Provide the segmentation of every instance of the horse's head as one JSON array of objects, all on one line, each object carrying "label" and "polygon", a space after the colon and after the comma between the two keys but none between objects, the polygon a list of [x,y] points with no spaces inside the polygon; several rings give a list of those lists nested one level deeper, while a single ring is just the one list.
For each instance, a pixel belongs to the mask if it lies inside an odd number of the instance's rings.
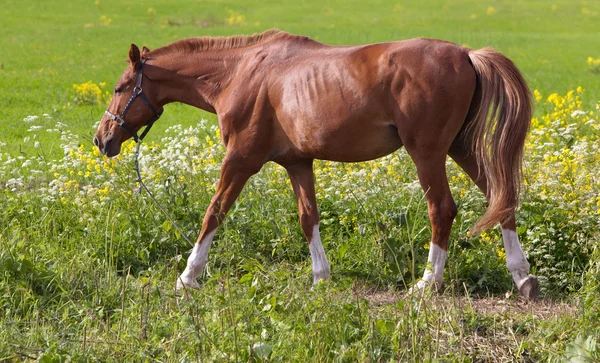
[{"label": "horse's head", "polygon": [[104,155],[111,157],[119,154],[123,142],[132,137],[136,140],[143,138],[145,131],[140,138],[136,132],[146,125],[146,130],[162,115],[162,105],[157,104],[158,88],[144,72],[146,59],[142,58],[149,50],[143,46],[142,55],[136,45],[132,44],[129,51],[128,66],[115,86],[114,93],[107,110],[103,116],[94,138],[94,143]]}]

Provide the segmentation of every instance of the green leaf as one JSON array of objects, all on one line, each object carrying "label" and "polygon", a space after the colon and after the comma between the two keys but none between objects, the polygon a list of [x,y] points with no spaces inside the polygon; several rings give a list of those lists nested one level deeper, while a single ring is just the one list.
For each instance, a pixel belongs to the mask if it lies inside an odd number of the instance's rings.
[{"label": "green leaf", "polygon": [[254,354],[258,359],[263,360],[268,360],[272,353],[272,348],[269,344],[263,343],[256,343],[258,344],[254,344],[253,349]]},{"label": "green leaf", "polygon": [[239,283],[241,284],[252,281],[253,277],[253,274],[250,272],[242,276],[238,282]]},{"label": "green leaf", "polygon": [[165,220],[161,225],[165,232],[169,232],[172,228],[172,225],[170,221]]}]

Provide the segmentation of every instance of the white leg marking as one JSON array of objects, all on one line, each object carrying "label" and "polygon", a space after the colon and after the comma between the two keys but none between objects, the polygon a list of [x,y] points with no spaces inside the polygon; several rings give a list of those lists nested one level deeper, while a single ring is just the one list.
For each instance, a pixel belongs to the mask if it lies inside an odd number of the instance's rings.
[{"label": "white leg marking", "polygon": [[526,279],[528,277],[530,266],[523,252],[516,232],[508,229],[502,229],[502,233],[506,256],[508,269],[512,275],[514,281],[519,289]]},{"label": "white leg marking", "polygon": [[196,243],[188,259],[186,268],[177,280],[176,289],[179,290],[183,288],[183,285],[195,288],[199,287],[196,279],[201,273],[206,264],[209,252],[216,230],[216,229],[211,232],[200,242]]},{"label": "white leg marking", "polygon": [[313,275],[313,283],[316,284],[321,280],[330,280],[330,267],[327,259],[325,253],[324,249],[321,242],[319,230],[319,226],[318,224],[313,227],[313,231],[311,240],[309,243],[309,250],[311,255]]},{"label": "white leg marking", "polygon": [[[437,245],[432,243],[430,247],[428,258],[428,265],[425,269],[423,277],[414,287],[410,289],[409,293],[416,291],[422,291],[428,286],[434,284],[438,287],[441,287],[443,280],[443,275],[445,263],[447,256],[447,251],[444,250]],[[433,266],[433,271],[429,268]]]}]

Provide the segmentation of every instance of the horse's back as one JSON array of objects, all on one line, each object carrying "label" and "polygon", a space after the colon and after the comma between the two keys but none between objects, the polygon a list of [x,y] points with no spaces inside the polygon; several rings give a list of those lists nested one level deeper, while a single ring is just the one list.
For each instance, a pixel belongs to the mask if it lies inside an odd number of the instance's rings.
[{"label": "horse's back", "polygon": [[302,50],[302,44],[289,48],[296,54],[271,70],[269,76],[269,92],[275,112],[276,127],[282,138],[291,143],[290,147],[310,157],[343,161],[355,161],[372,159],[391,153],[403,144],[401,128],[405,127],[407,133],[413,132],[414,125],[423,119],[432,118],[444,108],[452,111],[459,102],[459,114],[467,112],[474,88],[474,74],[468,60],[468,50],[451,43],[429,39],[415,39],[403,41],[350,47],[336,47],[310,43]]}]

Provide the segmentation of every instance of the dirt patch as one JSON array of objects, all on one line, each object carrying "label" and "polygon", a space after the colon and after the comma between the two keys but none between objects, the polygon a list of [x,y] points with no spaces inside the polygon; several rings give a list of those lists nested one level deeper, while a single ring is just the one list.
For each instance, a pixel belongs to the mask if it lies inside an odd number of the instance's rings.
[{"label": "dirt patch", "polygon": [[[557,326],[567,327],[573,323],[580,313],[576,305],[563,301],[548,299],[541,299],[531,302],[515,295],[499,296],[472,297],[446,291],[442,294],[429,293],[419,303],[403,303],[420,298],[408,296],[406,291],[383,290],[354,286],[353,291],[355,299],[366,299],[373,316],[381,316],[380,311],[394,311],[397,333],[409,341],[412,336],[429,337],[428,343],[435,345],[434,361],[438,358],[443,360],[466,356],[472,362],[534,362],[539,360],[539,347],[531,341],[538,341],[538,323],[557,321]],[[415,348],[406,343],[406,351]],[[403,322],[413,319],[412,325]]]},{"label": "dirt patch", "polygon": [[[431,295],[431,302],[436,306],[452,306],[456,308],[464,309],[469,308],[479,314],[491,316],[499,315],[503,316],[512,315],[527,315],[532,318],[544,320],[560,317],[564,318],[566,316],[575,317],[578,310],[576,306],[564,301],[543,298],[535,301],[529,301],[515,295],[499,296],[471,297],[446,292],[438,295],[435,294]],[[354,287],[354,296],[367,299],[373,307],[382,307],[388,305],[393,305],[404,299],[408,298],[406,291],[392,291],[378,290],[370,288],[358,288]]]}]

